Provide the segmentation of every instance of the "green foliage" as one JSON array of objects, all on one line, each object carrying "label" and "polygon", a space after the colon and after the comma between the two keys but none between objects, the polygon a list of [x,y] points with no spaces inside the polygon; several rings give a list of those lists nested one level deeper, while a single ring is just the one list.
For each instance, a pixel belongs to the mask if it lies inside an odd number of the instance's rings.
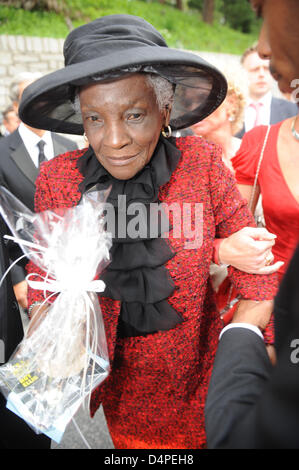
[{"label": "green foliage", "polygon": [[59,14],[48,11],[26,11],[0,5],[0,34],[10,34],[64,38],[69,32],[68,26],[70,22],[75,27],[101,16],[119,13],[126,13],[136,15],[144,18],[155,26],[165,38],[169,46],[184,49],[240,54],[257,39],[256,35],[243,34],[216,21],[213,27],[204,23],[200,12],[196,10],[189,10],[182,12],[175,8],[175,4],[167,1],[163,5],[157,1],[139,0],[64,0],[65,5],[64,12]]},{"label": "green foliage", "polygon": [[35,11],[31,12],[13,8],[5,7],[0,5],[0,34],[23,35],[60,38],[65,36],[68,30],[67,29],[64,17],[51,12],[39,11]]},{"label": "green foliage", "polygon": [[[248,1],[246,0],[215,0],[215,9],[214,16],[216,21],[227,25],[233,29],[238,30],[244,33],[257,33],[260,27],[260,22],[256,18]],[[188,7],[195,9],[202,13],[203,9],[204,0],[188,0]]]},{"label": "green foliage", "polygon": [[242,31],[244,33],[249,33],[256,29],[256,19],[254,14],[248,1],[246,0],[223,0],[220,9],[223,13],[226,23],[234,29]]},{"label": "green foliage", "polygon": [[188,3],[188,7],[192,9],[196,9],[202,12],[203,8],[203,6],[204,0],[189,0]]}]

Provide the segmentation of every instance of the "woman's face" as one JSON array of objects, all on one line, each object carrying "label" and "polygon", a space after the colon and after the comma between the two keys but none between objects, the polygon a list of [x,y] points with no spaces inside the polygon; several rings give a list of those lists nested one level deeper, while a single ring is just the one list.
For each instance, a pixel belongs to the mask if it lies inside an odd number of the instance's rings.
[{"label": "woman's face", "polygon": [[228,112],[228,104],[226,99],[214,112],[207,117],[201,121],[191,126],[191,128],[195,134],[195,135],[204,137],[208,136],[213,133],[222,128],[222,126],[227,124],[229,115]]},{"label": "woman's face", "polygon": [[264,58],[270,59],[270,69],[273,76],[278,82],[279,89],[285,93],[291,93],[297,85],[293,86],[292,81],[299,78],[299,56],[298,52],[299,36],[298,20],[299,10],[299,2],[296,0],[251,0],[252,5],[263,18],[263,22],[258,43],[258,52]]},{"label": "woman's face", "polygon": [[134,74],[114,81],[89,85],[81,89],[79,96],[84,128],[88,140],[93,149],[98,160],[113,177],[123,180],[130,179],[135,175],[150,161],[159,138],[163,126],[168,124],[169,113],[166,109],[160,112],[154,91],[147,81],[145,76],[141,74]]}]

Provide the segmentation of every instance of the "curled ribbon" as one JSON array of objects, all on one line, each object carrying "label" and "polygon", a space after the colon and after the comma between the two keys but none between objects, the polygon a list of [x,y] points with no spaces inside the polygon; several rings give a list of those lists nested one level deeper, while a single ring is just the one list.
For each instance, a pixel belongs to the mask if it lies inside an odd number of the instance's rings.
[{"label": "curled ribbon", "polygon": [[[54,294],[73,293],[77,296],[79,295],[83,297],[86,306],[85,311],[86,329],[85,342],[86,358],[81,389],[82,396],[84,394],[86,379],[86,375],[90,360],[92,360],[92,372],[91,376],[93,377],[95,368],[95,363],[98,362],[102,367],[107,368],[108,364],[103,364],[102,359],[97,357],[97,347],[98,341],[97,326],[97,319],[95,309],[88,292],[98,293],[104,291],[106,286],[104,282],[100,280],[93,280],[79,285],[77,281],[75,286],[72,279],[64,281],[55,279],[48,278],[50,273],[48,272],[46,278],[37,273],[31,273],[25,277],[29,286],[36,290],[40,290],[44,292],[44,300],[40,305],[38,310],[42,308]],[[23,245],[38,251],[33,251],[35,254],[47,252],[47,248],[42,246],[13,236],[5,235],[5,238],[12,240],[22,246]],[[94,326],[94,336],[90,345],[91,318]],[[0,287],[8,272],[12,268],[12,264],[2,277],[0,283]],[[91,397],[93,379],[90,380],[89,401]],[[36,281],[31,279],[32,276],[42,277],[42,281]],[[17,263],[19,260],[28,255],[24,255],[17,260],[13,264]],[[46,297],[47,291],[53,293]]]},{"label": "curled ribbon", "polygon": [[[34,281],[29,278],[32,276],[40,276],[36,273],[32,273],[26,276],[26,280],[29,286],[34,289],[39,290],[47,291],[55,293],[71,291],[75,288],[69,285],[71,284],[60,281],[49,279],[43,278],[43,281]],[[100,280],[93,280],[85,285],[80,287],[80,291],[85,292],[103,292],[106,286],[104,282]],[[76,285],[76,292],[78,292],[78,289]]]}]

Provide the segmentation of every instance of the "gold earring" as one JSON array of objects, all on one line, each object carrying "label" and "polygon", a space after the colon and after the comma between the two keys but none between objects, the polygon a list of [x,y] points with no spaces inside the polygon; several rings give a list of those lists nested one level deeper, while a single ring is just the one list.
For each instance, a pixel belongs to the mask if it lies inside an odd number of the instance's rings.
[{"label": "gold earring", "polygon": [[170,138],[172,134],[172,130],[169,124],[167,127],[164,126],[161,132],[162,136],[166,138]]}]

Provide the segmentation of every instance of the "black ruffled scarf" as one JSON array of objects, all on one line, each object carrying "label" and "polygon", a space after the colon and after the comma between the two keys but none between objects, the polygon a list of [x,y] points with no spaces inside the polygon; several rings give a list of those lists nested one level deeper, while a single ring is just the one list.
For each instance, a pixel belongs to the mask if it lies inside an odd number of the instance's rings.
[{"label": "black ruffled scarf", "polygon": [[[173,293],[175,286],[164,264],[173,257],[174,253],[165,239],[161,238],[163,227],[159,222],[157,227],[153,227],[152,219],[150,225],[150,203],[159,203],[158,196],[159,188],[168,182],[179,161],[181,153],[177,148],[173,140],[161,137],[150,161],[139,173],[129,180],[119,180],[112,177],[98,161],[91,146],[78,161],[78,169],[85,178],[78,187],[82,194],[95,186],[99,191],[112,186],[107,202],[113,205],[115,213],[116,230],[111,251],[112,260],[101,277],[106,284],[106,288],[102,295],[121,302],[121,308],[118,327],[118,337],[138,336],[168,330],[182,322],[182,318],[166,300]],[[128,215],[128,206],[137,208],[138,218],[137,229],[132,237],[128,225],[136,221],[136,213]],[[138,203],[142,203],[142,212],[138,207]]]}]

